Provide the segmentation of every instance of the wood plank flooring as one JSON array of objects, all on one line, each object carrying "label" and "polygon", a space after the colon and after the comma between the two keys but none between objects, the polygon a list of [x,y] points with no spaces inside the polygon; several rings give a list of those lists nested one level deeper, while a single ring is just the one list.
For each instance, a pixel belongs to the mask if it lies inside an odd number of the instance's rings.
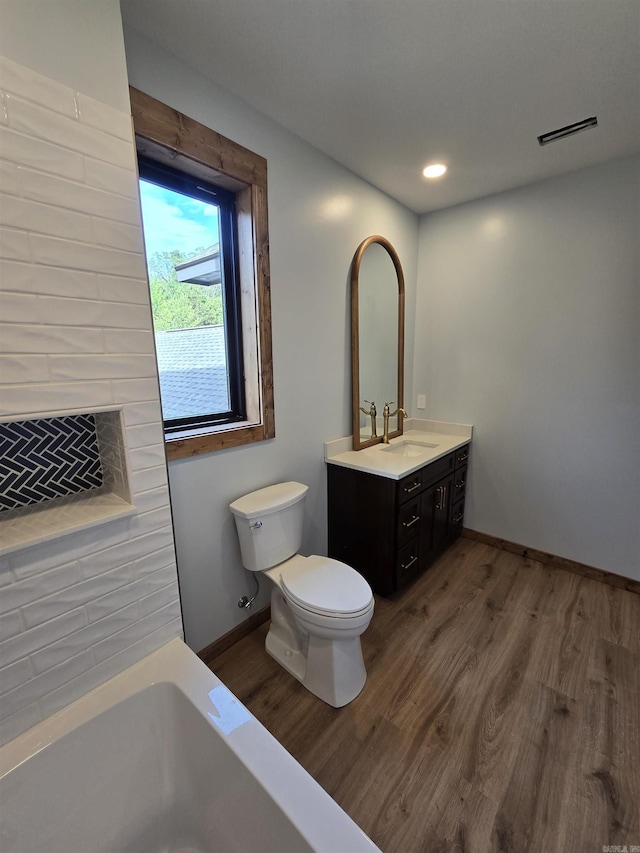
[{"label": "wood plank flooring", "polygon": [[314,697],[264,652],[268,622],[214,660],[211,668],[385,853],[424,853],[507,851],[511,853],[600,853],[606,845],[640,845],[640,596],[466,539],[460,539],[421,579],[393,600],[377,598],[374,619],[361,640],[369,678],[361,695],[344,709],[333,709]]}]

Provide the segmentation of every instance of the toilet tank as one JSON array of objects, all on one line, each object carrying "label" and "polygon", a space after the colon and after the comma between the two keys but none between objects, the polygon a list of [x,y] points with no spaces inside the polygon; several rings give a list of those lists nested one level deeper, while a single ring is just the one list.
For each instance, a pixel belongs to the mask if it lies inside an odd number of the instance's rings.
[{"label": "toilet tank", "polygon": [[250,571],[264,571],[294,556],[300,549],[302,541],[304,513],[304,502],[308,490],[308,486],[295,482],[288,482],[274,485],[255,491],[240,498],[229,505],[235,519],[239,539],[243,565]]}]

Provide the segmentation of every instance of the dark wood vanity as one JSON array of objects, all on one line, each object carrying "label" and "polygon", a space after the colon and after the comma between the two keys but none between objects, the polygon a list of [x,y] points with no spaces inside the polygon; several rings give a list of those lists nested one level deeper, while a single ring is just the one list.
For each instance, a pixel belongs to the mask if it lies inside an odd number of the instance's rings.
[{"label": "dark wood vanity", "polygon": [[463,524],[467,466],[471,444],[466,444],[398,480],[334,464],[328,464],[328,555],[352,566],[366,578],[376,593],[387,596],[399,590],[428,568],[436,558],[459,534]]}]

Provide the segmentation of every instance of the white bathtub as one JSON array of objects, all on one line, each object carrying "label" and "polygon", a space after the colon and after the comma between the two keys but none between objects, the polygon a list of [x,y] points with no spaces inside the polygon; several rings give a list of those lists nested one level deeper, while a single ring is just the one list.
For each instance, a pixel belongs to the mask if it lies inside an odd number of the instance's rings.
[{"label": "white bathtub", "polygon": [[373,853],[379,849],[189,649],[179,639],[173,641],[49,719],[0,748],[0,850],[4,853],[205,853],[301,853],[312,850],[333,853]]}]

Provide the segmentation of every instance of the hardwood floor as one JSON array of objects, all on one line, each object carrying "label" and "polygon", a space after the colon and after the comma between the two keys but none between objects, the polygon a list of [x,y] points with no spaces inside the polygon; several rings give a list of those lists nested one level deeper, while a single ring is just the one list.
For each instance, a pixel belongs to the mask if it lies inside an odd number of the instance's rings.
[{"label": "hardwood floor", "polygon": [[393,600],[376,598],[376,613],[362,643],[369,678],[361,695],[344,709],[333,709],[314,697],[269,657],[263,648],[268,622],[214,660],[211,668],[379,846],[384,853],[464,851],[600,853],[606,845],[640,845],[640,595],[556,569],[474,541],[461,539],[416,583]]}]

